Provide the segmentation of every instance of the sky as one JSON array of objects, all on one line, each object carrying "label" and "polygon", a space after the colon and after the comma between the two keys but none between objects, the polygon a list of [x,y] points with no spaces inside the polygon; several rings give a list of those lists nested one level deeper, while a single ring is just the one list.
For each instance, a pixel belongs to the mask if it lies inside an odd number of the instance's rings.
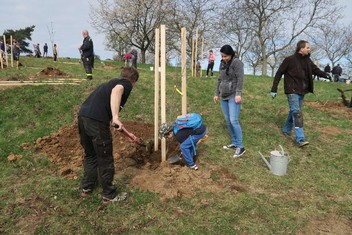
[{"label": "sky", "polygon": [[[97,32],[91,25],[89,21],[90,4],[94,5],[98,4],[93,0],[5,0],[1,0],[1,15],[3,20],[0,24],[0,35],[7,29],[19,30],[32,25],[36,25],[32,37],[32,41],[30,42],[31,50],[34,43],[39,43],[42,51],[44,43],[48,43],[49,47],[49,57],[52,53],[50,46],[50,38],[49,29],[53,28],[54,32],[54,43],[58,44],[59,48],[59,57],[63,57],[80,58],[78,48],[82,43],[83,39],[82,34],[82,29],[87,29],[94,43],[95,53],[103,59],[111,59],[114,53],[105,49],[104,41],[106,36]],[[337,0],[340,4],[345,6],[344,11],[345,16],[343,22],[347,24],[352,23],[352,0]]]}]

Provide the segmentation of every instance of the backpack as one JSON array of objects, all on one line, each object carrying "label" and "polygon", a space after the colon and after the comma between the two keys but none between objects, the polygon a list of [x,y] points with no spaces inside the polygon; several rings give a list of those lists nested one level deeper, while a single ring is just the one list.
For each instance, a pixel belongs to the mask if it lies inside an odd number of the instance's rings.
[{"label": "backpack", "polygon": [[194,130],[198,128],[202,125],[202,118],[199,114],[192,112],[194,113],[190,113],[180,116],[178,116],[173,126],[173,131],[175,135],[176,135],[179,130],[186,128],[191,128]]}]

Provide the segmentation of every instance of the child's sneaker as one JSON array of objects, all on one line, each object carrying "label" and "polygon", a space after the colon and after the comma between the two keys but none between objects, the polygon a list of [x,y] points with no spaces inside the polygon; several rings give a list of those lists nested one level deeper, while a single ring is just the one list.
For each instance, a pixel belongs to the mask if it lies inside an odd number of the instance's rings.
[{"label": "child's sneaker", "polygon": [[233,158],[237,158],[241,156],[245,153],[245,148],[243,147],[241,148],[236,148],[235,152],[233,156]]},{"label": "child's sneaker", "polygon": [[194,165],[189,167],[190,169],[194,170],[198,170],[198,167],[195,163]]},{"label": "child's sneaker", "polygon": [[102,200],[103,204],[109,204],[113,202],[118,202],[123,201],[127,198],[128,194],[127,192],[124,192],[120,193],[115,197],[112,199],[110,199],[105,197],[104,196]]},{"label": "child's sneaker", "polygon": [[231,143],[231,144],[224,146],[223,145],[223,149],[231,150],[232,149],[236,149],[236,145]]},{"label": "child's sneaker", "polygon": [[81,196],[84,197],[89,196],[92,192],[92,190],[90,189],[82,189],[82,191]]}]

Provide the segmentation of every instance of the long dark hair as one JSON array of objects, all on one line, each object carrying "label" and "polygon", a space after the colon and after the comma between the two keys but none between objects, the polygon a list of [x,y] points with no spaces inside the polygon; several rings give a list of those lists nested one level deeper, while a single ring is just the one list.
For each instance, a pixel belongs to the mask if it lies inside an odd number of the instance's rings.
[{"label": "long dark hair", "polygon": [[231,64],[233,59],[236,57],[236,53],[230,45],[225,45],[221,47],[220,52],[226,54],[226,55],[230,55],[231,57],[230,61],[228,62],[226,66],[227,66],[226,71],[226,75],[230,75],[228,74],[230,65]]}]

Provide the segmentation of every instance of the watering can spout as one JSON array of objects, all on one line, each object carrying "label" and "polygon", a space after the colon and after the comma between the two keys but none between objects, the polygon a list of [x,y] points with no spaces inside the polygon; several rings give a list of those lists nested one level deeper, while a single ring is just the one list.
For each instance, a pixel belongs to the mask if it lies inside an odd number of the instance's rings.
[{"label": "watering can spout", "polygon": [[265,158],[262,154],[263,153],[259,152],[260,155],[263,160],[266,164],[269,170],[271,170],[271,165],[270,164]]}]

